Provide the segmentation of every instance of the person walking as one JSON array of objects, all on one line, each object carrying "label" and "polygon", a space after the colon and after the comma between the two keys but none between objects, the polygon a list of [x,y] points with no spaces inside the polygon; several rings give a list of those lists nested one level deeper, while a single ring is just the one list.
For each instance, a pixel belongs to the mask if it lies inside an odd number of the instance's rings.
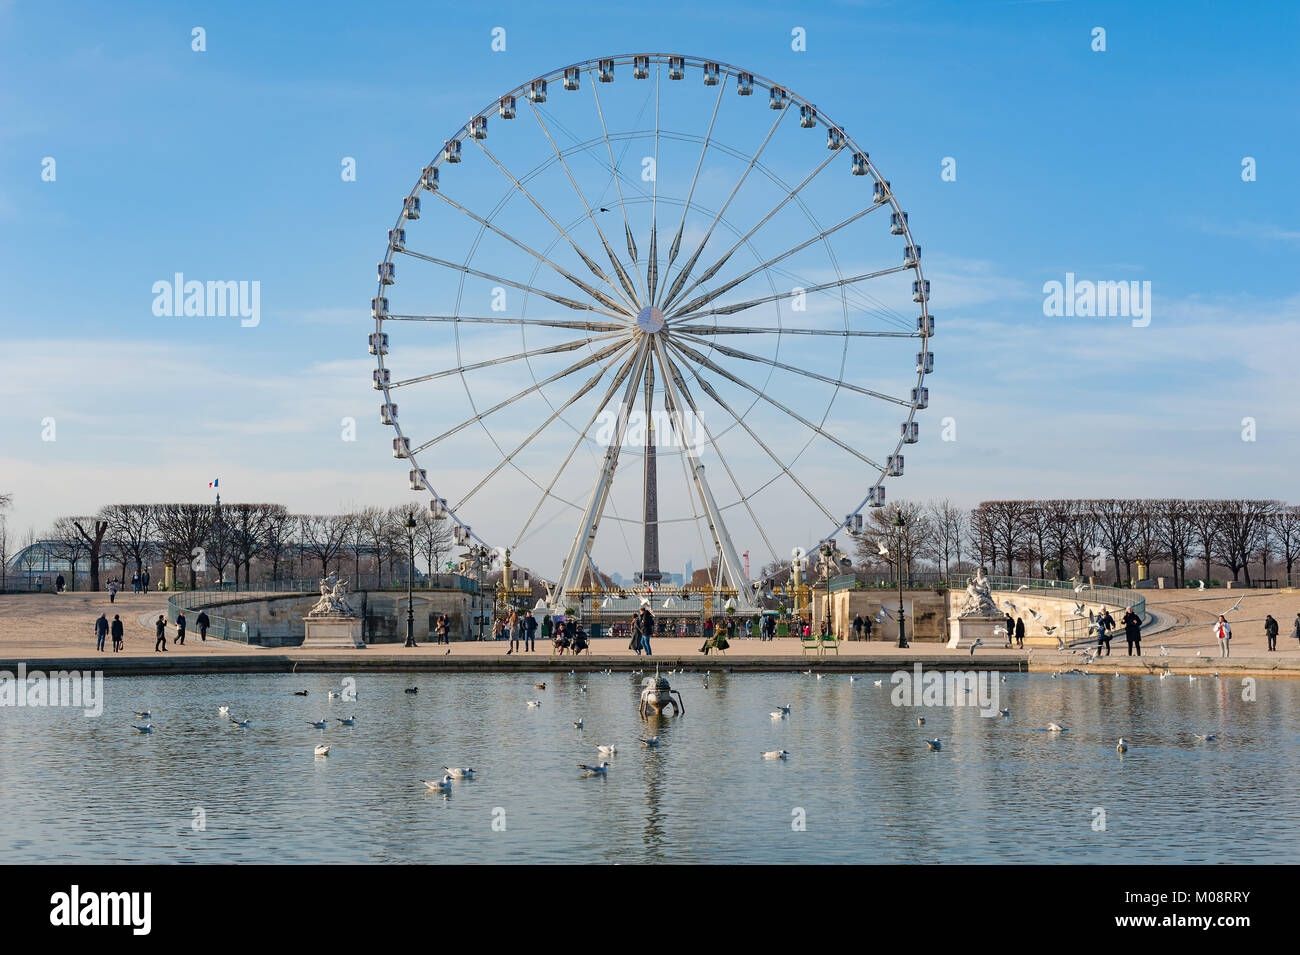
[{"label": "person walking", "polygon": [[1294,622],[1291,636],[1294,639],[1300,640],[1300,612],[1298,612]]},{"label": "person walking", "polygon": [[1023,649],[1024,645],[1025,627],[1022,618],[1017,617],[1015,624],[1014,633],[1018,649]]},{"label": "person walking", "polygon": [[1015,622],[1009,613],[1005,618],[1006,642],[1005,648],[1012,648],[1015,632]]},{"label": "person walking", "polygon": [[1270,653],[1276,651],[1276,647],[1279,628],[1278,622],[1270,614],[1266,616],[1265,627],[1265,631],[1267,639],[1267,649]]},{"label": "person walking", "polygon": [[56,582],[56,593],[63,593],[65,586],[65,578],[61,573],[56,576],[55,584]]},{"label": "person walking", "polygon": [[1223,615],[1220,615],[1214,629],[1216,639],[1218,640],[1220,651],[1220,657],[1225,658],[1230,657],[1230,650],[1231,628]]},{"label": "person walking", "polygon": [[123,645],[124,627],[119,615],[115,614],[110,628],[113,653],[123,649]]},{"label": "person walking", "polygon": [[109,624],[106,615],[102,614],[95,622],[95,631],[96,635],[97,651],[103,651],[105,642],[109,629]]},{"label": "person walking", "polygon": [[872,638],[873,622],[872,618],[869,616],[864,619],[864,639],[869,642]]},{"label": "person walking", "polygon": [[178,643],[184,646],[186,629],[186,621],[183,612],[178,612],[177,619],[177,635],[173,640],[174,645]]},{"label": "person walking", "polygon": [[133,593],[138,595],[140,592],[140,575],[138,570],[133,573],[132,579]]},{"label": "person walking", "polygon": [[115,598],[118,588],[116,581],[110,581],[108,588],[110,599],[110,604],[115,603]]},{"label": "person walking", "polygon": [[206,634],[210,625],[210,619],[203,609],[195,620],[198,627],[202,641],[206,642]]},{"label": "person walking", "polygon": [[155,624],[156,632],[156,637],[155,652],[167,652],[166,639],[166,621],[165,616],[160,614]]},{"label": "person walking", "polygon": [[864,621],[860,613],[855,616],[853,623],[854,639],[861,642],[864,625]]},{"label": "person walking", "polygon": [[1141,621],[1130,606],[1126,610],[1121,621],[1124,626],[1127,644],[1128,655],[1134,655],[1134,650],[1138,656],[1142,656],[1140,643],[1141,635]]},{"label": "person walking", "polygon": [[642,653],[641,644],[640,615],[638,611],[631,619],[629,648],[639,657]]},{"label": "person walking", "polygon": [[435,624],[436,644],[449,644],[449,621],[447,615],[444,613],[438,616]]},{"label": "person walking", "polygon": [[642,648],[647,657],[652,655],[651,640],[651,636],[654,632],[655,626],[655,619],[648,607],[643,607],[640,612],[639,617]]},{"label": "person walking", "polygon": [[519,648],[520,640],[518,615],[516,611],[511,611],[506,624],[510,645],[507,655],[509,655]]},{"label": "person walking", "polygon": [[538,627],[538,623],[534,615],[528,614],[523,619],[524,635],[526,642],[526,648],[528,652],[535,652],[535,637]]}]

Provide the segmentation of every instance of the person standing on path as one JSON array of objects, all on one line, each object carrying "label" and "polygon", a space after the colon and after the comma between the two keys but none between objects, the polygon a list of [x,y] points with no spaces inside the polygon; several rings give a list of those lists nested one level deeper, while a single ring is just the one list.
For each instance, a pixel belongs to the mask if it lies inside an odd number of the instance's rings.
[{"label": "person standing on path", "polygon": [[1141,634],[1141,620],[1134,612],[1132,607],[1128,607],[1121,621],[1124,625],[1127,643],[1128,655],[1133,655],[1136,648],[1136,655],[1142,656],[1140,644]]},{"label": "person standing on path", "polygon": [[1017,617],[1015,623],[1014,634],[1018,649],[1023,649],[1024,645],[1025,627],[1023,622],[1023,618]]},{"label": "person standing on path", "polygon": [[140,577],[139,570],[133,573],[132,579],[133,593],[138,595],[140,592]]},{"label": "person standing on path", "polygon": [[1105,655],[1110,655],[1111,648],[1110,645],[1111,638],[1110,629],[1107,624],[1108,614],[1103,613],[1097,616],[1095,620],[1098,636],[1098,644],[1097,655],[1101,657],[1103,645],[1105,649]]},{"label": "person standing on path", "polygon": [[1005,619],[1006,639],[1006,648],[1012,648],[1015,634],[1015,620],[1008,614]]},{"label": "person standing on path", "polygon": [[650,639],[655,630],[655,619],[650,611],[649,607],[643,607],[639,614],[639,618],[642,648],[647,657],[652,655],[652,651]]},{"label": "person standing on path", "polygon": [[110,604],[115,603],[115,598],[118,588],[116,581],[110,581],[108,588],[110,599]]},{"label": "person standing on path", "polygon": [[523,618],[524,634],[526,641],[526,648],[528,652],[535,652],[535,637],[538,627],[538,623],[536,619],[532,614],[528,614]]},{"label": "person standing on path", "polygon": [[1300,640],[1300,612],[1298,612],[1293,626],[1293,630],[1291,635],[1293,639]]},{"label": "person standing on path", "polygon": [[204,610],[202,610],[196,619],[196,623],[198,627],[202,641],[206,642],[206,634],[210,625],[210,619]]},{"label": "person standing on path", "polygon": [[109,624],[106,615],[102,614],[95,622],[95,631],[96,635],[97,651],[103,651],[105,642],[109,629]]},{"label": "person standing on path", "polygon": [[155,624],[156,632],[156,639],[155,652],[167,652],[166,639],[166,620],[164,615],[160,614]]},{"label": "person standing on path", "polygon": [[1220,650],[1220,657],[1225,658],[1230,657],[1230,650],[1231,628],[1223,615],[1220,615],[1215,626],[1215,636],[1218,641]]},{"label": "person standing on path", "polygon": [[186,629],[186,621],[183,612],[179,612],[177,616],[177,635],[173,641],[174,645],[178,643],[184,646]]},{"label": "person standing on path", "polygon": [[864,621],[861,615],[857,614],[853,622],[853,627],[855,636],[854,639],[860,641],[862,638],[862,634],[864,626]]},{"label": "person standing on path", "polygon": [[122,649],[124,630],[123,624],[120,619],[119,615],[115,614],[111,626],[111,636],[113,652],[118,652]]},{"label": "person standing on path", "polygon": [[1265,631],[1267,639],[1267,651],[1274,652],[1277,648],[1277,639],[1279,631],[1279,626],[1277,621],[1270,614],[1266,616],[1265,627]]},{"label": "person standing on path", "polygon": [[149,592],[150,577],[148,570],[146,568],[141,577],[141,588],[142,592],[147,593]]},{"label": "person standing on path", "polygon": [[507,656],[519,649],[520,639],[520,630],[517,612],[512,610],[507,620],[506,626],[508,631],[509,645]]},{"label": "person standing on path", "polygon": [[638,657],[642,654],[641,644],[640,615],[638,611],[631,619],[629,649],[633,650]]},{"label": "person standing on path", "polygon": [[65,579],[61,573],[56,576],[56,589],[57,593],[64,593]]}]

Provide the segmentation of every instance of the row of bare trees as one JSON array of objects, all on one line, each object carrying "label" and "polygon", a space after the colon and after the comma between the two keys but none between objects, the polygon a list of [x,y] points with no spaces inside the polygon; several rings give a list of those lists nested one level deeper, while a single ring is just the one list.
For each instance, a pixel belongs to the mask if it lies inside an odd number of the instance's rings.
[{"label": "row of bare trees", "polygon": [[1111,576],[1117,586],[1133,581],[1135,565],[1167,567],[1174,586],[1186,586],[1189,566],[1204,571],[1198,579],[1212,580],[1214,566],[1227,570],[1234,582],[1252,583],[1252,568],[1259,568],[1259,577],[1267,577],[1270,563],[1278,561],[1289,578],[1300,555],[1300,507],[1273,500],[1247,499],[1060,499],[1052,500],[996,500],[983,502],[969,514],[971,554],[990,567],[1001,567],[1010,575],[1018,565],[1030,576]]},{"label": "row of bare trees", "polygon": [[[160,564],[170,565],[195,588],[202,581],[233,581],[250,587],[255,562],[263,579],[277,580],[286,575],[351,571],[360,577],[363,564],[382,582],[387,567],[389,579],[407,570],[407,517],[414,519],[415,566],[436,574],[452,551],[453,537],[449,521],[432,517],[425,509],[368,507],[342,514],[292,514],[284,505],[267,503],[225,504],[174,503],[105,505],[95,515],[60,517],[40,539],[55,558],[67,562],[74,587],[78,568],[86,566],[91,590],[101,590],[105,572],[123,582]],[[35,544],[39,538],[30,533],[24,544]],[[27,560],[34,562],[40,555],[31,549]]]}]

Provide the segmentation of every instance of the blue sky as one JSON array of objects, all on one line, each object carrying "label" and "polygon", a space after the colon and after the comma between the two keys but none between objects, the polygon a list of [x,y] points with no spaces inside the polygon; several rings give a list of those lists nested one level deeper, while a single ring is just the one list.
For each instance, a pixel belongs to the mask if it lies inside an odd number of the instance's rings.
[{"label": "blue sky", "polygon": [[[403,464],[389,457],[391,432],[378,424],[365,345],[375,270],[402,199],[445,137],[507,90],[559,66],[609,53],[676,52],[721,60],[774,79],[819,105],[859,142],[892,185],[923,248],[937,326],[930,406],[892,497],[949,496],[966,505],[994,495],[1292,495],[1297,464],[1292,357],[1300,352],[1300,188],[1297,184],[1300,10],[1295,4],[1012,2],[609,4],[89,4],[0,2],[0,488],[16,494],[10,526],[42,528],[58,515],[121,500],[202,499],[217,475],[230,500],[275,499],[302,511],[410,501]],[[259,280],[262,321],[253,329],[227,318],[156,318],[151,285],[178,272],[200,280]],[[1085,280],[1152,282],[1153,320],[1142,329],[1121,318],[1045,317],[1042,286],[1070,272]],[[562,520],[533,541],[539,554],[568,546]],[[491,460],[484,441],[468,435],[449,457]],[[861,500],[860,476],[844,474],[841,511]],[[774,539],[803,544],[802,530],[775,517]],[[673,569],[700,556],[684,544],[663,561]],[[340,441],[340,420],[356,417],[357,441]],[[956,441],[938,441],[941,418],[955,419]],[[342,157],[356,158],[356,182],[340,179]],[[943,157],[956,158],[957,181],[940,180]],[[191,28],[206,30],[206,52],[191,51]],[[1257,181],[1242,181],[1243,156],[1256,159]],[[506,28],[506,52],[490,49],[495,26]],[[806,29],[807,50],[791,50],[793,28]],[[1106,29],[1106,51],[1091,50],[1093,28]],[[1241,440],[1245,417],[1256,419],[1256,441]],[[55,158],[56,180],[42,181],[44,157]],[[483,176],[482,164],[463,163],[457,176]],[[56,441],[42,440],[45,418],[55,419]]]}]

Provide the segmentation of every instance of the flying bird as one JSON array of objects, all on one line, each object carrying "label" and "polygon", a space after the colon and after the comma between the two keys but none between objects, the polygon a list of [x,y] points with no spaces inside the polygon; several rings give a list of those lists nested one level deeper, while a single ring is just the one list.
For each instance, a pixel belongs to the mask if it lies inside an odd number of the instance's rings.
[{"label": "flying bird", "polygon": [[1030,587],[1026,584],[1022,584],[1017,588],[1017,592],[1027,591]]},{"label": "flying bird", "polygon": [[970,647],[970,656],[974,657],[973,656],[974,652],[977,647],[983,646],[981,639],[977,638]]}]

